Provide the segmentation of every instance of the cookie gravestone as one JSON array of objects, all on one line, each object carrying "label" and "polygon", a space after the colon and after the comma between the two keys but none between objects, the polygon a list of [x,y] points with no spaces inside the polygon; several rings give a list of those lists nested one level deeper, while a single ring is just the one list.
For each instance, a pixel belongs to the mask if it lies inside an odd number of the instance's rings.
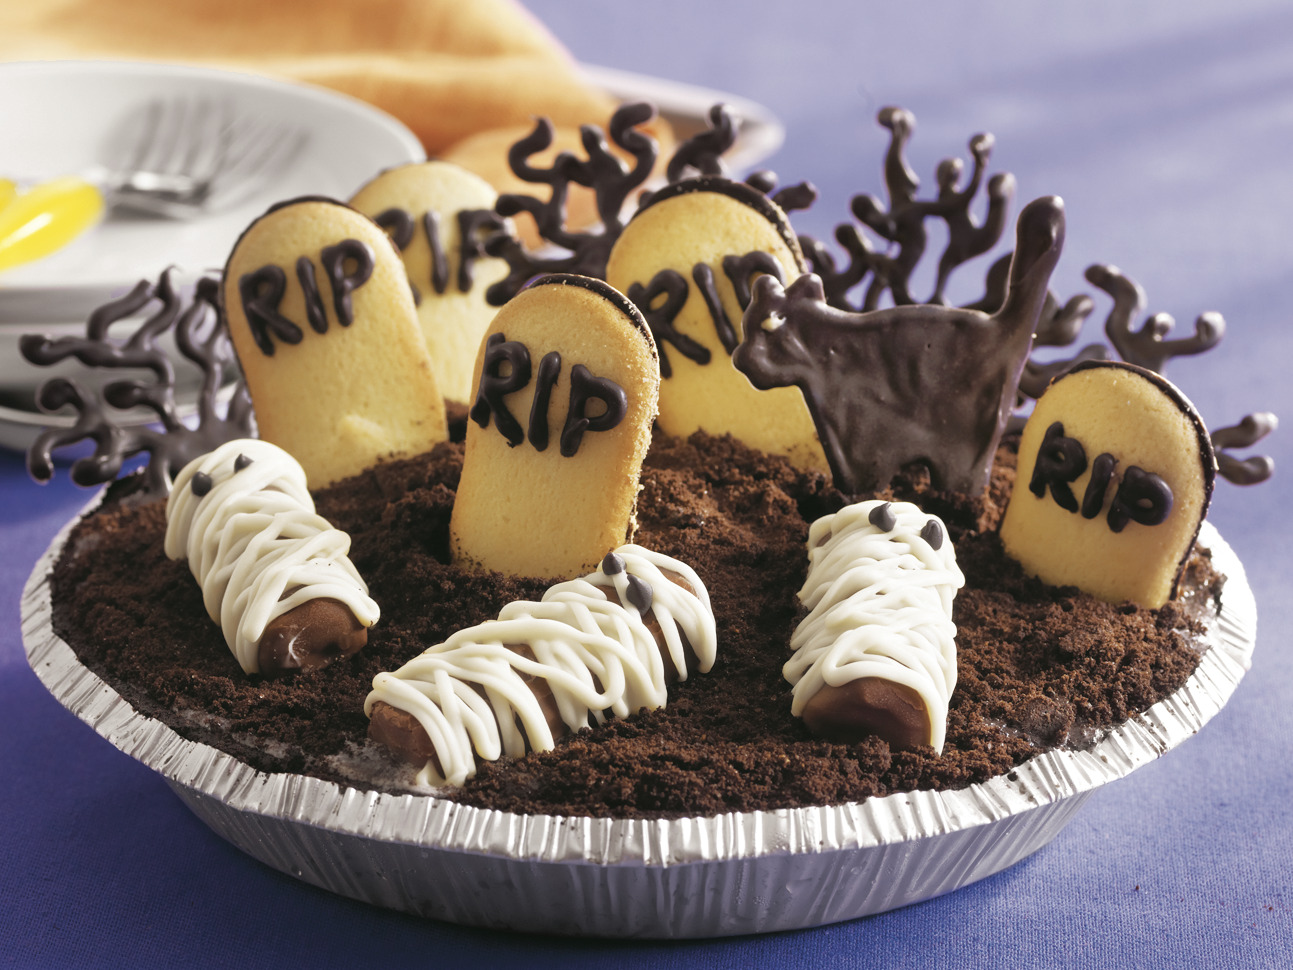
[{"label": "cookie gravestone", "polygon": [[611,252],[606,269],[606,280],[629,296],[644,314],[659,347],[661,364],[660,427],[665,433],[684,438],[700,428],[716,436],[726,433],[759,450],[785,455],[799,467],[825,471],[828,467],[810,412],[796,388],[757,389],[732,364],[731,353],[742,341],[742,317],[750,300],[753,281],[763,274],[783,280],[796,278],[805,269],[797,240],[782,211],[763,194],[743,184],[716,177],[703,177],[670,184],[651,196],[626,227]]},{"label": "cookie gravestone", "polygon": [[649,445],[659,390],[659,365],[652,337],[634,305],[607,284],[587,277],[554,274],[535,281],[498,312],[478,353],[461,477],[449,529],[454,560],[463,566],[537,578],[571,578],[586,572],[633,532],[640,467]]},{"label": "cookie gravestone", "polygon": [[349,203],[384,227],[399,250],[409,278],[438,386],[447,399],[464,403],[469,401],[473,363],[485,330],[497,310],[486,302],[485,290],[507,273],[504,260],[484,255],[483,238],[503,228],[503,219],[493,211],[498,193],[487,181],[455,165],[440,161],[428,161],[388,169],[362,187]]},{"label": "cookie gravestone", "polygon": [[1037,404],[1021,437],[1016,485],[1000,530],[1004,548],[1029,573],[1052,585],[1072,585],[1109,602],[1130,601],[1146,608],[1158,608],[1171,599],[1208,507],[1215,475],[1215,457],[1205,426],[1190,402],[1170,383],[1151,371],[1119,362],[1093,361],[1081,364],[1053,382]]},{"label": "cookie gravestone", "polygon": [[260,437],[283,448],[303,466],[311,488],[320,488],[390,458],[421,454],[448,437],[443,400],[434,377],[403,264],[383,230],[369,218],[334,200],[297,199],[275,207],[251,224],[236,244],[224,271],[223,295],[230,333],[254,403]]}]

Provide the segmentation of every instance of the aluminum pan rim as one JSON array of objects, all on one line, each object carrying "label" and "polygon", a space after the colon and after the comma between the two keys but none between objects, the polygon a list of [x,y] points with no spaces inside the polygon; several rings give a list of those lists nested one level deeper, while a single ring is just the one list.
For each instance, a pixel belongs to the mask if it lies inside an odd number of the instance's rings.
[{"label": "aluminum pan rim", "polygon": [[[222,835],[264,862],[325,888],[382,905],[468,923],[563,932],[678,936],[760,931],[816,924],[880,911],[948,891],[1005,868],[1050,841],[1089,793],[1165,753],[1198,731],[1228,700],[1249,666],[1255,641],[1256,605],[1239,559],[1211,525],[1205,523],[1200,539],[1227,580],[1220,614],[1209,635],[1210,648],[1184,687],[1081,751],[1051,751],[1033,758],[1013,771],[960,790],[906,792],[848,804],[665,820],[522,816],[457,804],[434,796],[386,794],[345,787],[309,776],[260,772],[208,745],[184,739],[161,722],[142,715],[81,662],[52,630],[49,574],[79,516],[62,528],[30,574],[22,598],[23,639],[31,667],[57,700],[118,748],[163,775],[196,813]],[[594,882],[631,869],[636,898],[645,892],[657,899],[679,890],[680,868],[716,867],[722,879],[792,878],[781,870],[787,861],[818,870],[819,880],[863,850],[885,849],[876,855],[930,855],[926,850],[982,827],[942,868],[941,876],[918,879],[901,893],[845,900],[842,910],[827,899],[780,914],[763,905],[758,918],[734,911],[709,920],[662,912],[648,925],[613,906],[561,929],[547,917],[530,926],[522,916],[499,923],[489,912],[467,911],[397,892],[369,881],[352,885],[344,872],[313,871],[301,851],[328,852],[340,845],[363,846],[362,855],[388,856],[373,864],[399,867],[400,853],[466,860],[476,882],[497,867],[500,882],[514,887],[532,884],[523,872],[578,867]],[[263,839],[271,830],[298,843],[296,861],[286,860]],[[1003,854],[993,843],[1022,826],[1032,831]],[[261,827],[260,845],[248,844],[248,820]]]}]

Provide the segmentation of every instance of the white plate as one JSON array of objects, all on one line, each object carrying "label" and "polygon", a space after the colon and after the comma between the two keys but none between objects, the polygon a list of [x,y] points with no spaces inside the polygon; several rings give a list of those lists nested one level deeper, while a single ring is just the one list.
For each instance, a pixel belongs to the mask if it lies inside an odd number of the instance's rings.
[{"label": "white plate", "polygon": [[111,219],[44,260],[16,267],[0,276],[0,324],[60,323],[82,318],[141,278],[151,278],[168,265],[176,265],[187,279],[222,266],[237,237],[249,223],[275,201],[309,193],[346,198],[382,168],[426,157],[417,138],[397,120],[355,99],[323,89],[239,73],[184,66],[127,62],[63,62],[0,64],[0,88],[8,93],[0,102],[0,176],[44,179],[89,169],[103,140],[129,107],[159,96],[226,100],[235,113],[302,128],[310,139],[296,159],[273,179],[230,208],[184,222],[149,219]]}]

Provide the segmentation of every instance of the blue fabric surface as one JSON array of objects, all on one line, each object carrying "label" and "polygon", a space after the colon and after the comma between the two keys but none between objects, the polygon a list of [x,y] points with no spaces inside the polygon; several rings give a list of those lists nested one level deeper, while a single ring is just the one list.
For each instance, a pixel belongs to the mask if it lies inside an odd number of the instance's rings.
[{"label": "blue fabric surface", "polygon": [[[89,497],[61,477],[43,490],[27,481],[19,456],[0,453],[0,753],[0,966],[371,966],[375,964],[452,966],[1173,968],[1293,966],[1293,774],[1293,656],[1288,649],[1289,491],[1293,433],[1281,430],[1256,449],[1275,456],[1284,476],[1251,490],[1219,483],[1211,518],[1245,563],[1260,606],[1255,664],[1226,709],[1181,748],[1096,793],[1052,845],[1007,871],[947,896],[880,916],[817,929],[733,940],[667,943],[584,941],[491,933],[415,919],[330,895],[268,869],[211,834],[152,772],[118,752],[54,702],[27,667],[19,633],[18,598],[32,564],[61,524]],[[796,218],[797,228],[827,239],[857,191],[881,193],[880,159],[887,140],[873,119],[882,104],[903,104],[919,119],[908,157],[929,192],[938,159],[964,153],[969,136],[985,129],[998,138],[991,169],[1017,175],[1017,206],[1035,195],[1060,194],[1069,208],[1068,244],[1053,286],[1061,297],[1092,290],[1081,274],[1090,262],[1117,263],[1146,289],[1149,311],[1168,310],[1187,328],[1200,311],[1220,310],[1230,326],[1222,346],[1204,357],[1174,361],[1168,371],[1214,428],[1261,408],[1293,418],[1290,384],[1293,254],[1293,9],[1278,1],[1049,4],[1027,2],[886,4],[823,0],[771,5],[659,0],[651,5],[533,0],[529,6],[581,60],[731,91],[769,106],[787,125],[787,144],[768,164],[787,182],[810,178],[822,193],[817,206]],[[952,298],[977,296],[979,272],[967,266]],[[1101,297],[1085,338],[1096,341],[1108,303]]]}]

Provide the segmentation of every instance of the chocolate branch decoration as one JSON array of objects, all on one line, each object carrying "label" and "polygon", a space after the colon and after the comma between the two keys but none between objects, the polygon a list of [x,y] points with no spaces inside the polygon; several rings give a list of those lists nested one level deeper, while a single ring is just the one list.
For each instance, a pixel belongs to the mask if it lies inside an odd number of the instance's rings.
[{"label": "chocolate branch decoration", "polygon": [[[128,378],[106,383],[99,397],[74,380],[57,376],[42,384],[37,396],[39,406],[50,413],[70,404],[78,414],[73,428],[47,428],[28,451],[28,468],[34,478],[45,483],[53,477],[53,451],[89,438],[96,443],[93,455],[77,459],[70,468],[73,481],[82,486],[96,486],[116,479],[126,459],[144,452],[150,456],[144,478],[148,493],[168,493],[173,475],[194,458],[231,439],[252,436],[251,400],[240,380],[222,417],[218,404],[219,390],[237,372],[232,347],[218,311],[218,279],[200,279],[191,304],[184,306],[166,270],[155,284],[142,280],[130,293],[97,309],[88,320],[85,337],[52,338],[34,334],[23,335],[19,350],[29,362],[45,367],[72,358],[93,369],[149,371],[152,378]],[[172,329],[179,353],[202,371],[196,427],[188,427],[180,417],[175,400],[175,369],[159,338]],[[109,335],[110,328],[139,314],[153,303],[158,307],[123,341]],[[160,428],[126,423],[124,411],[139,406],[155,414]]]},{"label": "chocolate branch decoration", "polygon": [[[906,162],[905,151],[915,126],[915,117],[903,108],[887,107],[878,112],[877,122],[892,133],[883,171],[889,206],[870,194],[860,194],[851,199],[850,208],[856,219],[884,242],[883,248],[872,245],[853,224],[841,224],[834,236],[845,251],[848,263],[838,264],[821,242],[801,236],[801,243],[812,270],[822,278],[828,303],[838,309],[871,311],[879,307],[886,291],[896,306],[920,303],[910,292],[910,276],[924,254],[930,240],[925,221],[935,218],[945,223],[948,241],[939,261],[935,286],[926,303],[944,304],[947,282],[957,266],[991,249],[1002,237],[1015,187],[1014,177],[1003,172],[987,180],[987,211],[981,222],[976,222],[969,210],[983,183],[994,140],[991,134],[974,135],[968,145],[973,164],[969,179],[962,187],[965,163],[959,158],[944,159],[936,168],[937,196],[932,199],[918,199],[919,180]],[[870,275],[860,307],[851,305],[847,293],[862,282]]]},{"label": "chocolate branch decoration", "polygon": [[1123,361],[1147,368],[1161,374],[1168,360],[1175,357],[1199,354],[1217,345],[1225,333],[1224,319],[1218,313],[1204,313],[1197,318],[1193,336],[1171,340],[1165,339],[1174,326],[1174,319],[1166,313],[1153,314],[1137,329],[1133,328],[1132,320],[1145,306],[1145,297],[1140,287],[1115,267],[1098,264],[1088,267],[1085,274],[1087,280],[1114,298],[1114,305],[1105,325],[1106,333]]},{"label": "chocolate branch decoration", "polygon": [[[1162,375],[1167,362],[1175,357],[1198,355],[1218,346],[1225,333],[1225,321],[1219,313],[1207,312],[1197,316],[1193,335],[1167,340],[1175,322],[1167,312],[1150,315],[1137,329],[1133,320],[1143,312],[1147,302],[1143,289],[1119,269],[1108,264],[1096,264],[1087,268],[1084,277],[1114,300],[1103,329],[1119,359]],[[1273,473],[1273,460],[1266,455],[1240,460],[1227,453],[1225,449],[1250,447],[1277,427],[1276,417],[1268,412],[1255,412],[1244,417],[1239,424],[1212,433],[1220,476],[1235,485],[1250,485],[1266,481]],[[1041,396],[1050,382],[1085,360],[1111,358],[1110,348],[1099,343],[1086,345],[1075,356],[1043,362],[1029,358],[1019,385],[1019,407]],[[1055,302],[1050,296],[1033,347],[1059,347],[1073,344],[1094,305],[1089,297],[1081,295],[1072,298],[1048,320],[1048,312]],[[985,301],[991,301],[1000,282],[994,278],[998,268],[990,270]],[[1026,417],[1018,413],[1011,418],[1011,430],[1021,430]]]},{"label": "chocolate branch decoration", "polygon": [[[528,251],[520,241],[502,232],[490,237],[483,243],[486,253],[506,260],[510,273],[487,291],[487,302],[501,307],[532,279],[547,274],[570,273],[604,279],[607,259],[627,220],[624,206],[634,191],[645,184],[658,158],[658,142],[638,129],[656,116],[656,109],[648,103],[630,103],[614,111],[609,126],[610,141],[634,158],[632,169],[612,152],[601,130],[589,124],[580,129],[586,161],[569,152],[560,152],[548,168],[535,167],[529,159],[552,146],[553,128],[549,121],[541,118],[532,132],[509,149],[509,165],[520,179],[551,188],[547,200],[520,194],[501,195],[495,209],[501,217],[529,213],[535,220],[541,239],[566,252],[561,256]],[[735,144],[740,122],[733,108],[721,103],[710,107],[709,126],[681,143],[665,168],[670,184],[697,175],[727,175],[729,169],[722,155]],[[763,169],[747,178],[747,184],[768,196],[785,211],[805,210],[817,199],[817,190],[807,181],[779,187],[776,174]],[[582,233],[566,227],[566,204],[571,183],[593,189],[600,225]],[[643,191],[641,202],[650,194]]]},{"label": "chocolate branch decoration", "polygon": [[1210,436],[1216,455],[1219,474],[1227,480],[1235,484],[1246,485],[1256,484],[1268,480],[1274,473],[1274,461],[1268,456],[1255,456],[1241,460],[1228,453],[1228,449],[1249,447],[1277,428],[1277,417],[1271,412],[1256,412],[1246,416],[1236,425],[1216,430]]},{"label": "chocolate branch decoration", "polygon": [[[712,106],[708,114],[709,128],[695,134],[679,145],[665,169],[669,183],[676,183],[694,175],[714,175],[728,177],[730,173],[724,155],[735,144],[741,122],[735,110],[727,104],[719,103]],[[745,183],[766,195],[785,212],[802,210],[811,206],[818,196],[816,188],[806,181],[779,188],[777,175],[769,170],[758,170],[748,176]]]},{"label": "chocolate branch decoration", "polygon": [[[520,242],[506,235],[498,235],[484,243],[488,254],[503,258],[510,268],[507,276],[487,290],[487,301],[500,307],[534,277],[551,273],[570,273],[604,279],[606,260],[625,223],[624,206],[631,193],[647,180],[659,154],[657,141],[637,128],[655,118],[655,107],[645,102],[623,105],[613,113],[609,128],[610,140],[634,159],[632,169],[611,151],[601,130],[591,125],[581,126],[581,141],[588,159],[582,160],[569,152],[559,152],[548,169],[532,165],[529,160],[552,145],[554,129],[548,119],[540,119],[533,132],[509,149],[509,163],[517,176],[528,182],[548,185],[551,191],[546,201],[527,195],[507,194],[500,196],[495,209],[502,216],[514,216],[527,211],[534,219],[543,239],[567,251],[567,255],[547,256],[527,251]],[[601,228],[580,233],[566,228],[566,201],[571,183],[593,189]]]}]

